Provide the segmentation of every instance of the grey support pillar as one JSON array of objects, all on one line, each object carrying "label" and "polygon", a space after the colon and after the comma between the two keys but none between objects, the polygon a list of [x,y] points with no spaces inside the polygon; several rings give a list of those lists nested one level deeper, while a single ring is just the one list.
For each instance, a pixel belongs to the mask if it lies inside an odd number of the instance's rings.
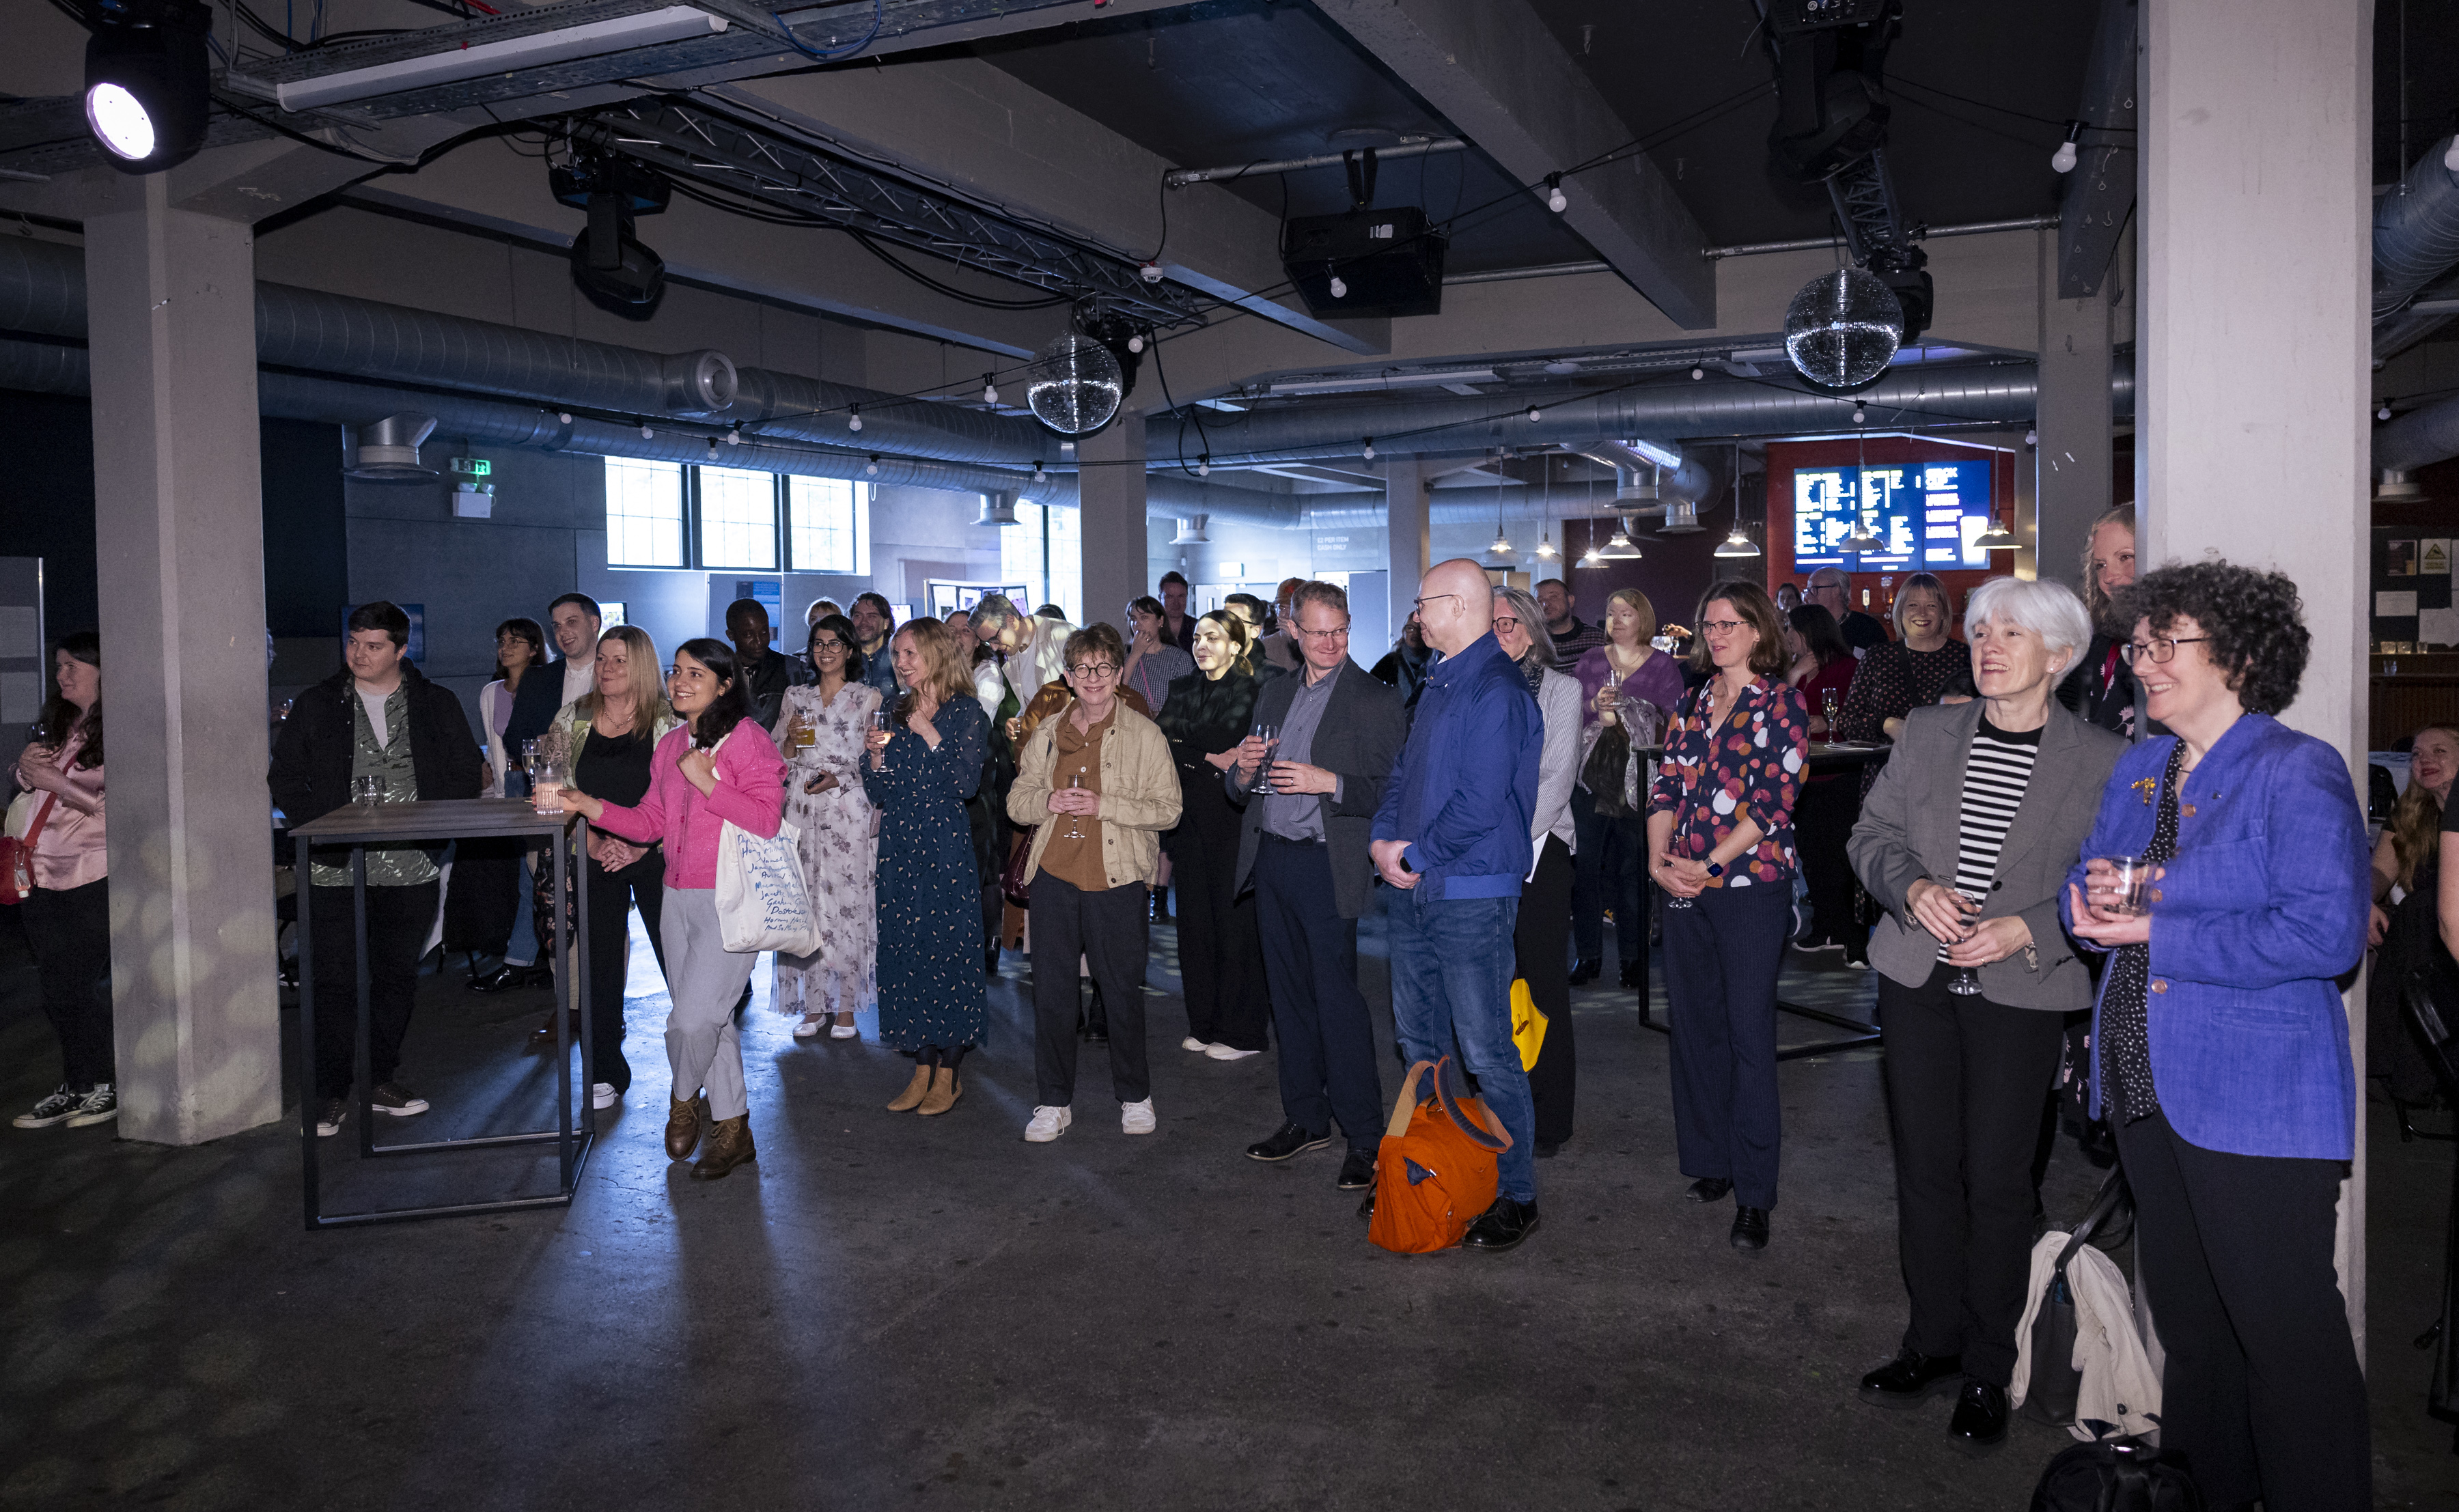
[{"label": "grey support pillar", "polygon": [[1383,644],[1395,643],[1409,616],[1419,584],[1430,565],[1430,508],[1423,466],[1415,455],[1384,458],[1380,466],[1386,493],[1390,582],[1390,619]]},{"label": "grey support pillar", "polygon": [[1124,640],[1130,632],[1124,607],[1133,598],[1154,592],[1148,578],[1145,426],[1141,415],[1127,411],[1105,431],[1079,443],[1082,575],[1084,602],[1081,612],[1082,623],[1105,621],[1119,629]]},{"label": "grey support pillar", "polygon": [[2037,535],[2034,554],[2038,577],[2083,591],[2080,564],[2091,522],[2111,508],[2112,492],[2112,313],[2108,296],[2118,280],[2103,279],[2095,294],[2073,300],[2058,298],[2058,232],[2049,230],[2038,233],[2040,331],[2036,464]]},{"label": "grey support pillar", "polygon": [[[2308,0],[2147,0],[2141,74],[2136,494],[2144,566],[2217,554],[2242,564],[2280,569],[2298,582],[2313,644],[2299,696],[2282,719],[2343,751],[2360,801],[2366,724],[2367,422],[2372,5]],[[2340,1277],[2362,1357],[2365,1340],[2364,1034],[2352,1034],[2359,1086],[2356,1161],[2341,1207]],[[2352,1016],[2363,1014],[2363,985],[2351,996]]]},{"label": "grey support pillar", "polygon": [[196,1144],[279,1118],[281,1096],[267,761],[268,724],[252,231],[247,225],[170,208],[162,174],[115,185],[115,203],[85,218],[102,654],[110,714],[109,872],[121,1135],[166,1144]]}]

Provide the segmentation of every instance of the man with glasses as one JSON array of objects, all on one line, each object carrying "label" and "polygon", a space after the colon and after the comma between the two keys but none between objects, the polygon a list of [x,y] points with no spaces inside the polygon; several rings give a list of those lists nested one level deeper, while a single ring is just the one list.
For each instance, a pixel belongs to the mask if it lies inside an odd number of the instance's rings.
[{"label": "man with glasses", "polygon": [[1852,608],[1849,601],[1849,577],[1840,568],[1821,567],[1811,575],[1804,600],[1826,608],[1837,620],[1845,640],[1859,659],[1873,647],[1888,642],[1886,628],[1876,617]]},{"label": "man with glasses", "polygon": [[[1237,761],[1223,777],[1230,801],[1245,810],[1232,896],[1252,882],[1276,1037],[1284,1125],[1246,1150],[1252,1159],[1276,1163],[1329,1144],[1331,1126],[1337,1122],[1348,1149],[1336,1185],[1350,1190],[1370,1187],[1385,1117],[1368,1007],[1356,984],[1356,920],[1371,904],[1374,875],[1367,832],[1407,728],[1400,697],[1349,658],[1350,613],[1342,588],[1312,580],[1295,589],[1290,623],[1300,653],[1301,675],[1267,681],[1255,697],[1255,724],[1278,731],[1277,746],[1253,734],[1237,747]],[[1251,792],[1267,759],[1271,761],[1270,792]]]},{"label": "man with glasses", "polygon": [[1499,1195],[1462,1239],[1465,1248],[1499,1251],[1516,1248],[1537,1226],[1533,1098],[1510,1029],[1515,928],[1524,880],[1533,869],[1532,828],[1544,739],[1543,717],[1522,671],[1495,641],[1491,585],[1481,564],[1461,557],[1437,565],[1423,579],[1416,604],[1425,639],[1443,658],[1430,668],[1412,727],[1371,826],[1371,859],[1390,890],[1385,904],[1396,1032],[1404,1060],[1438,1060],[1457,1049],[1460,1067],[1476,1078],[1481,1101],[1509,1134],[1511,1145],[1499,1156]]}]

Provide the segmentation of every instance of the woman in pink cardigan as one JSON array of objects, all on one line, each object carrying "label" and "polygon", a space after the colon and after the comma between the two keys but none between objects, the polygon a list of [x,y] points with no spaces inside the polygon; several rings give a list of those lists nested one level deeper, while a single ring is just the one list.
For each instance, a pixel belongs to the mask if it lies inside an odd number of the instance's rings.
[{"label": "woman in pink cardigan", "polygon": [[664,1035],[673,1077],[665,1146],[671,1160],[687,1160],[707,1137],[692,1176],[712,1181],[757,1157],[748,1123],[744,1066],[732,1011],[758,956],[724,950],[715,903],[716,870],[725,821],[764,839],[779,832],[785,764],[769,737],[756,722],[730,646],[714,639],[694,639],[679,646],[667,688],[670,704],[686,723],[667,735],[655,749],[650,788],[637,808],[609,804],[566,787],[563,803],[612,833],[638,843],[663,843],[666,869],[660,932],[672,1007]]}]

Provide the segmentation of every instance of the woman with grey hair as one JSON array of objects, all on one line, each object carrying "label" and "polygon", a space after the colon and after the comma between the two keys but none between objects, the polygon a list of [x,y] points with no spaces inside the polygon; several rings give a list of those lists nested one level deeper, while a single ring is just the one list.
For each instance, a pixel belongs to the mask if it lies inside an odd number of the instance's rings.
[{"label": "woman with grey hair", "polygon": [[1535,858],[1524,886],[1514,930],[1515,973],[1527,983],[1532,1002],[1547,1021],[1538,1059],[1527,1072],[1535,1111],[1535,1155],[1550,1158],[1572,1132],[1575,1079],[1575,1048],[1569,1006],[1567,958],[1575,830],[1569,803],[1578,776],[1583,711],[1580,682],[1556,667],[1556,654],[1540,607],[1529,592],[1499,586],[1493,591],[1493,631],[1499,647],[1518,664],[1543,714],[1544,740],[1532,826]]},{"label": "woman with grey hair", "polygon": [[1958,1391],[1948,1435],[1963,1449],[1985,1449],[2004,1439],[2019,1318],[2027,1299],[2035,1202],[2031,1172],[2043,1101],[2057,1073],[2066,1014],[2091,1005],[2091,974],[2059,921],[2060,887],[2092,827],[2099,795],[2125,744],[2066,711],[2050,695],[2091,640],[2091,623],[2074,594],[2056,582],[1994,578],[1972,592],[1965,618],[1978,700],[1905,711],[1894,752],[1864,802],[1848,848],[1856,872],[1885,914],[1872,934],[1899,1197],[1900,1251],[1912,1314],[1896,1358],[1861,1377],[1863,1400],[1905,1407],[1937,1391]]}]

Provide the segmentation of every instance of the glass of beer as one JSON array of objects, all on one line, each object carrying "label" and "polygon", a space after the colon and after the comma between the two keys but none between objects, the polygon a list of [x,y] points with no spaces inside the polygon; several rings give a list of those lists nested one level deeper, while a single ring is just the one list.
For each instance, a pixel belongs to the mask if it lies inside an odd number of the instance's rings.
[{"label": "glass of beer", "polygon": [[563,811],[562,791],[568,779],[565,761],[542,752],[534,758],[532,772],[534,811],[540,815],[559,814]]}]

